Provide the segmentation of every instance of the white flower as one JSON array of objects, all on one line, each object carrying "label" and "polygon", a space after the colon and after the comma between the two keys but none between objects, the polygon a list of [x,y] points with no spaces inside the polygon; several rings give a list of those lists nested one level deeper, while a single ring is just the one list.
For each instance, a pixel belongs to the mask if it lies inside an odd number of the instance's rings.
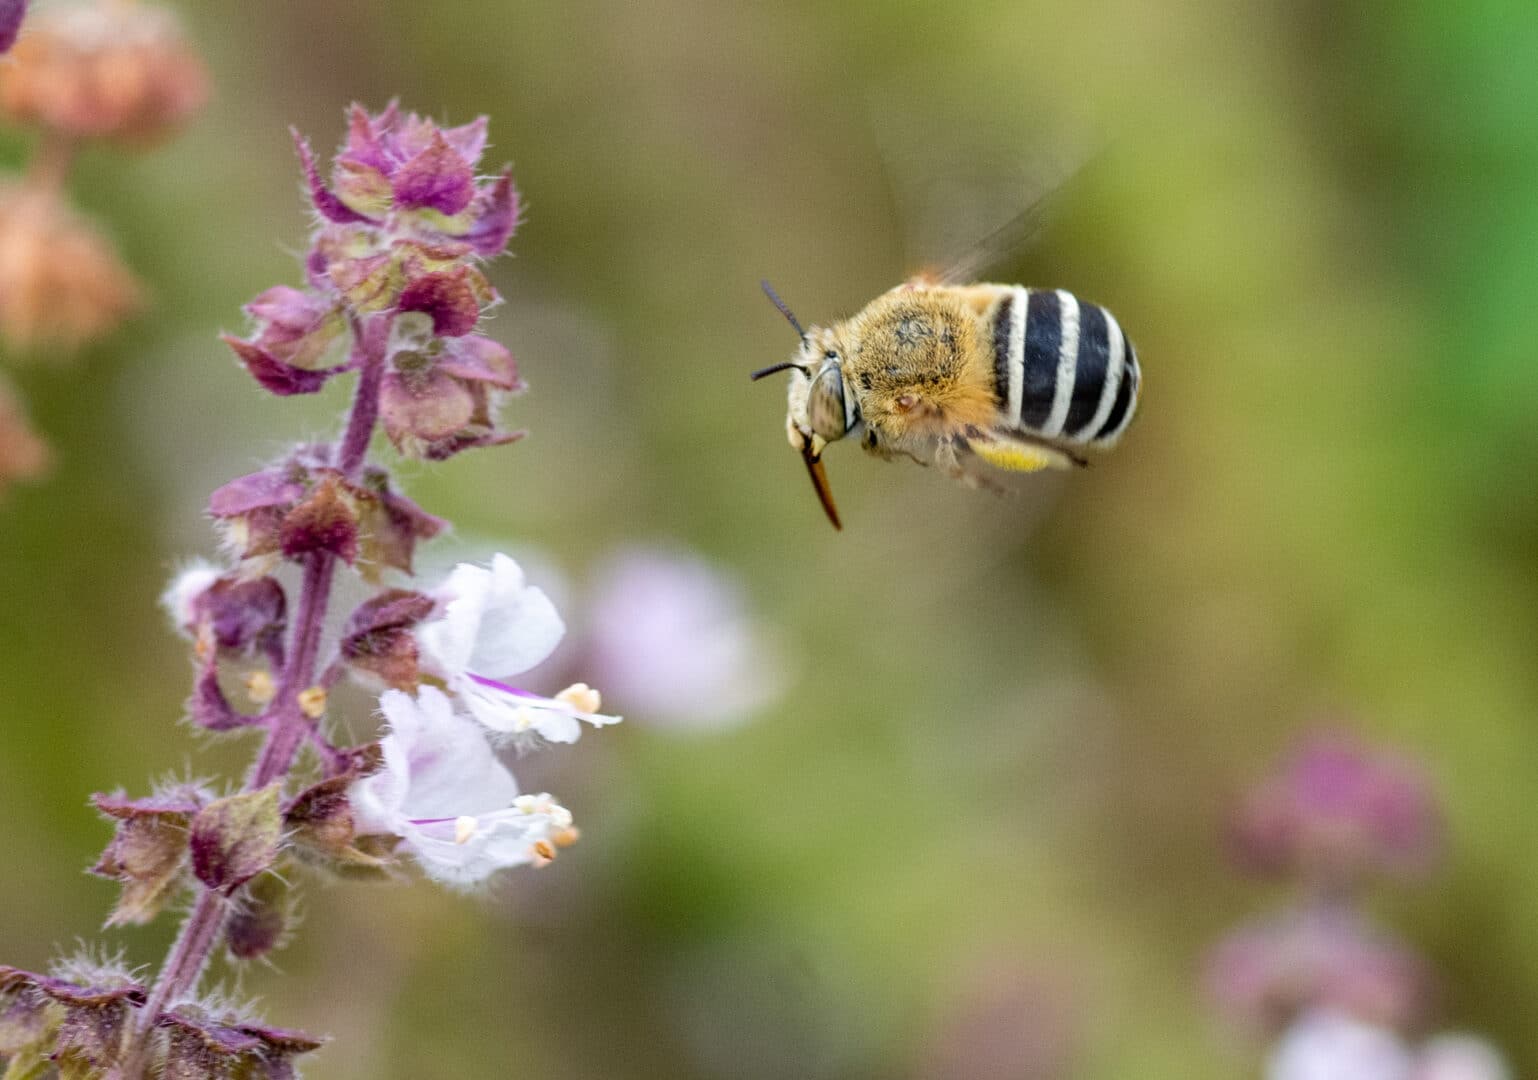
[{"label": "white flower", "polygon": [[579,683],[550,699],[532,694],[507,682],[549,657],[564,633],[564,624],[543,591],[527,584],[518,563],[499,553],[488,568],[460,563],[437,593],[444,602],[441,614],[416,628],[423,670],[440,678],[476,720],[498,733],[535,735],[552,742],[574,743],[580,735],[580,720],[599,726],[620,720],[597,712],[600,702],[597,692]]},{"label": "white flower", "polygon": [[1475,1036],[1460,1034],[1443,1034],[1428,1040],[1422,1049],[1413,1074],[1414,1080],[1510,1080],[1511,1072],[1499,1053],[1484,1040]]},{"label": "white flower", "polygon": [[1266,1075],[1268,1080],[1412,1080],[1413,1059],[1410,1051],[1393,1032],[1332,1012],[1316,1012],[1303,1017],[1285,1033],[1271,1056]]},{"label": "white flower", "polygon": [[503,867],[546,862],[571,831],[571,814],[548,796],[520,796],[513,776],[496,757],[481,728],[456,713],[447,697],[436,688],[424,687],[415,698],[401,691],[387,691],[379,701],[391,729],[382,741],[383,768],[351,785],[350,794],[358,833],[397,835],[430,877],[452,885],[471,886]]}]

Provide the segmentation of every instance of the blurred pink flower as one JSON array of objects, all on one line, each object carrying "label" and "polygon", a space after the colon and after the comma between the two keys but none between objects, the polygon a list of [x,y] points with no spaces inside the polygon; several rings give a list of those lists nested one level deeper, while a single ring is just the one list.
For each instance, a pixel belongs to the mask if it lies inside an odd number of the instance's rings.
[{"label": "blurred pink flower", "polygon": [[1440,853],[1442,825],[1438,805],[1423,769],[1407,757],[1363,745],[1349,735],[1331,734],[1311,737],[1279,773],[1256,787],[1239,811],[1232,831],[1237,859],[1248,869],[1267,875],[1295,875],[1324,888],[1348,887],[1376,873],[1410,877],[1427,871]]},{"label": "blurred pink flower", "polygon": [[592,591],[586,667],[629,712],[655,725],[683,729],[722,728],[742,723],[776,699],[784,689],[786,664],[782,652],[752,614],[740,583],[701,556],[673,550],[634,548],[613,555],[598,571]]},{"label": "blurred pink flower", "polygon": [[27,9],[27,0],[0,0],[0,53],[8,51],[13,46],[20,31]]},{"label": "blurred pink flower", "polygon": [[1240,927],[1219,942],[1207,961],[1208,988],[1221,1010],[1239,1026],[1263,1033],[1281,1031],[1302,1014],[1321,1009],[1393,1029],[1405,1029],[1421,1015],[1430,989],[1428,973],[1415,953],[1377,931],[1354,911],[1334,908],[1308,908]]}]

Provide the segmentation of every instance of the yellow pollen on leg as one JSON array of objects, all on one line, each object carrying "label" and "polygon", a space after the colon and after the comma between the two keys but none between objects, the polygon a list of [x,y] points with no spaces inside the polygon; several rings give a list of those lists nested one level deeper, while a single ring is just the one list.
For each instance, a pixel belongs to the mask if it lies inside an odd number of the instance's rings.
[{"label": "yellow pollen on leg", "polygon": [[276,685],[272,675],[265,669],[249,672],[244,680],[247,696],[254,703],[258,705],[264,705],[270,702],[275,695]]},{"label": "yellow pollen on leg", "polygon": [[321,686],[312,686],[298,694],[298,705],[305,716],[311,719],[318,719],[325,714],[327,703],[327,691]]},{"label": "yellow pollen on leg", "polygon": [[557,694],[554,699],[570,706],[579,712],[588,713],[596,713],[601,706],[601,696],[598,691],[585,684],[579,682],[568,687]]}]

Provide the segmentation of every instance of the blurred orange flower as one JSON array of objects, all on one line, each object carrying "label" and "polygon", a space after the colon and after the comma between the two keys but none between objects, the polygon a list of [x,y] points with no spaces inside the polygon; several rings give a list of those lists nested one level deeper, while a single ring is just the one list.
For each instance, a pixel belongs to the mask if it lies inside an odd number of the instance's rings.
[{"label": "blurred orange flower", "polygon": [[28,350],[40,346],[68,350],[107,333],[143,303],[140,284],[120,260],[109,241],[68,206],[56,191],[14,185],[0,187],[0,335],[16,350]]},{"label": "blurred orange flower", "polygon": [[184,37],[175,16],[163,9],[108,0],[100,3],[44,8],[28,20],[7,64],[0,68],[0,111],[14,120],[77,137],[114,137],[137,142],[150,141],[171,131],[200,108],[209,95],[209,79],[202,61]]}]

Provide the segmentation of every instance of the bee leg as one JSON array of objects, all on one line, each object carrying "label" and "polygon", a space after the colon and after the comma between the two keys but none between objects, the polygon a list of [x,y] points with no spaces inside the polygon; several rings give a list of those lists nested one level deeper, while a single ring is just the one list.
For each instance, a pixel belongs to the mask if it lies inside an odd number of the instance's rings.
[{"label": "bee leg", "polygon": [[894,461],[899,457],[904,457],[918,465],[927,466],[931,463],[909,451],[898,449],[883,441],[874,428],[869,428],[860,442],[861,448],[871,455],[888,462]]},{"label": "bee leg", "polygon": [[979,460],[971,446],[963,436],[956,436],[942,444],[936,454],[936,462],[944,467],[950,477],[973,489],[985,490],[997,496],[1004,496],[1012,494],[1010,490],[987,475],[978,468]]}]

